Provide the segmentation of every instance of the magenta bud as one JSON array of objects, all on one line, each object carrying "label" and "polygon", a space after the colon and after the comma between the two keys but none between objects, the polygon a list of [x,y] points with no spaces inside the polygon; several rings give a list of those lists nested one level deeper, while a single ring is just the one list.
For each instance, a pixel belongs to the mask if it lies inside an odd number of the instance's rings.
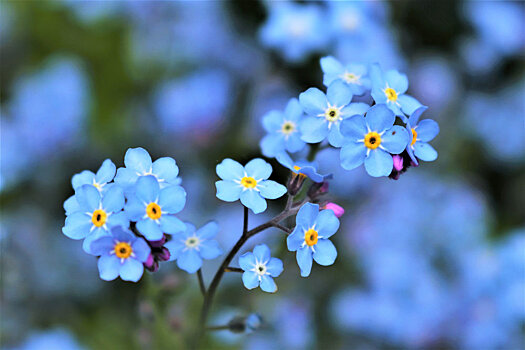
[{"label": "magenta bud", "polygon": [[393,155],[393,166],[396,171],[401,171],[403,168],[403,157],[399,155]]},{"label": "magenta bud", "polygon": [[144,262],[144,266],[149,269],[150,268],[154,265],[155,261],[153,255],[150,253],[148,256],[147,260]]},{"label": "magenta bud", "polygon": [[340,218],[344,213],[345,212],[344,208],[332,202],[330,202],[328,203],[321,208],[326,209],[328,209],[333,211],[336,216],[336,217]]},{"label": "magenta bud", "polygon": [[166,242],[166,237],[167,236],[163,235],[162,239],[157,241],[148,241],[151,247],[158,248],[162,247]]},{"label": "magenta bud", "polygon": [[321,193],[325,193],[328,192],[329,188],[329,183],[325,181],[326,182],[323,182],[321,187],[320,189]]},{"label": "magenta bud", "polygon": [[171,255],[168,249],[164,247],[162,247],[160,251],[156,255],[158,260],[164,261],[168,261],[169,260]]}]

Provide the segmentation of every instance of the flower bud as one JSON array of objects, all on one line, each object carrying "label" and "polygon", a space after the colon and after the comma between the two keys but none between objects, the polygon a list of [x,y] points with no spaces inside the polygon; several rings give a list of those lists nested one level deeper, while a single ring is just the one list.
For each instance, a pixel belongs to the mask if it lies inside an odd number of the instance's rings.
[{"label": "flower bud", "polygon": [[159,248],[163,246],[166,242],[166,235],[163,235],[162,239],[157,241],[148,241],[150,246],[154,248]]},{"label": "flower bud", "polygon": [[250,333],[256,330],[261,326],[263,322],[261,316],[255,313],[254,313],[244,317],[236,317],[231,320],[228,324],[228,329],[235,333]]},{"label": "flower bud", "polygon": [[339,205],[332,202],[329,202],[322,206],[322,209],[328,209],[333,211],[337,218],[339,218],[343,215],[345,211],[343,207],[339,206]]},{"label": "flower bud", "polygon": [[402,157],[399,155],[393,155],[393,166],[396,171],[400,172],[403,168],[403,157]]},{"label": "flower bud", "polygon": [[293,196],[295,196],[301,189],[307,177],[303,174],[299,173],[291,172],[291,175],[288,181],[287,185],[288,193]]},{"label": "flower bud", "polygon": [[314,200],[323,194],[328,192],[329,184],[328,182],[324,181],[325,182],[317,183],[313,183],[308,190],[307,195],[313,200]]},{"label": "flower bud", "polygon": [[165,247],[161,247],[159,251],[155,253],[156,258],[161,261],[167,261],[169,260],[171,255],[170,254],[169,250]]}]

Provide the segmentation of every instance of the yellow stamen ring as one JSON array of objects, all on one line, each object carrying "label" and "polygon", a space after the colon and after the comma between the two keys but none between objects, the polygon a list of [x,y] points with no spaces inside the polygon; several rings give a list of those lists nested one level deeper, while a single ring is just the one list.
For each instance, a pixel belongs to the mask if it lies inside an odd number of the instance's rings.
[{"label": "yellow stamen ring", "polygon": [[412,130],[412,137],[411,146],[413,146],[417,140],[417,135],[418,135],[415,129],[415,128],[410,129]]},{"label": "yellow stamen ring", "polygon": [[98,209],[94,211],[92,215],[92,222],[96,227],[100,227],[104,225],[107,219],[107,215],[105,211],[101,209]]},{"label": "yellow stamen ring", "polygon": [[115,245],[114,250],[116,256],[121,259],[126,259],[130,257],[133,251],[129,243],[125,242],[120,242]]},{"label": "yellow stamen ring", "polygon": [[318,241],[318,232],[312,228],[309,228],[305,233],[305,243],[309,246],[314,246]]},{"label": "yellow stamen ring", "polygon": [[257,181],[252,177],[243,177],[241,180],[241,185],[246,188],[251,189],[251,188],[255,188],[257,184]]},{"label": "yellow stamen ring", "polygon": [[369,132],[369,133],[365,135],[364,142],[365,146],[370,149],[375,149],[379,147],[381,143],[381,136],[376,132]]},{"label": "yellow stamen ring", "polygon": [[390,88],[386,88],[384,91],[387,98],[389,100],[392,102],[396,102],[398,97],[397,93],[394,89]]},{"label": "yellow stamen ring", "polygon": [[151,203],[150,202],[146,208],[146,210],[147,216],[153,220],[157,220],[161,217],[162,213],[160,206],[156,203],[152,202]]}]

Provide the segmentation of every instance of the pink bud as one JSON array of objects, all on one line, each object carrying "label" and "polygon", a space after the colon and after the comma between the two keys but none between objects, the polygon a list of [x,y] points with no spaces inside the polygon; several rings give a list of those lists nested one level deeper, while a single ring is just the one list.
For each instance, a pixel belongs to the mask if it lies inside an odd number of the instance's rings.
[{"label": "pink bud", "polygon": [[336,217],[340,218],[344,213],[345,212],[344,208],[332,202],[330,202],[323,206],[323,209],[328,209],[333,211],[336,216]]},{"label": "pink bud", "polygon": [[151,247],[159,248],[163,246],[166,242],[166,235],[163,235],[162,239],[157,241],[148,241]]},{"label": "pink bud", "polygon": [[401,171],[403,168],[403,157],[402,157],[399,155],[393,155],[393,166],[396,171]]},{"label": "pink bud", "polygon": [[144,264],[146,268],[151,268],[154,264],[154,258],[152,254],[149,254],[147,259],[144,263]]}]

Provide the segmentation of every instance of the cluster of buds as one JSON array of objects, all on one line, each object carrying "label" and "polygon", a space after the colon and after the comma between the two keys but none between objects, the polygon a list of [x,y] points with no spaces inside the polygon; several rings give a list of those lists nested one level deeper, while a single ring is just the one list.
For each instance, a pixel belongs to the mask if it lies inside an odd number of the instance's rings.
[{"label": "cluster of buds", "polygon": [[150,241],[146,240],[151,249],[151,253],[149,255],[147,259],[144,263],[145,268],[152,272],[156,272],[159,268],[159,263],[164,261],[168,261],[170,258],[170,253],[168,249],[163,245],[168,242],[165,234],[162,239],[157,241]]}]

